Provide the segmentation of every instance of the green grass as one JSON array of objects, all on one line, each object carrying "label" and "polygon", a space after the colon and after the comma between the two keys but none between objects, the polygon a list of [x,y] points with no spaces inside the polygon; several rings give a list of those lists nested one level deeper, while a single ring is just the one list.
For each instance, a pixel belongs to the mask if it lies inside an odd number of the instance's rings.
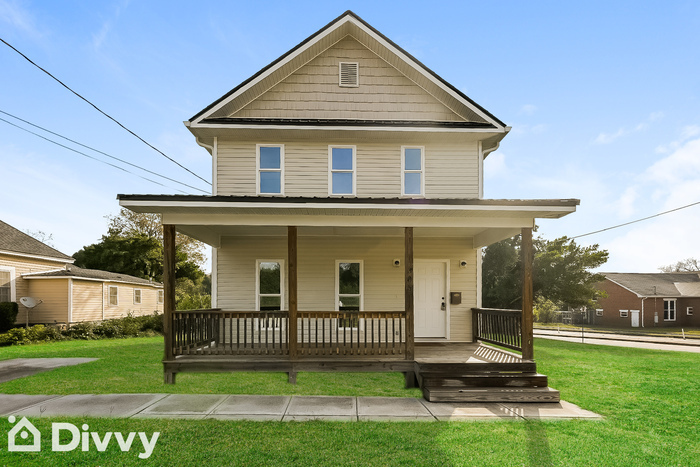
[{"label": "green grass", "polygon": [[[5,433],[10,426],[6,419],[0,419],[0,465],[305,465],[363,465],[610,466],[700,466],[700,359],[698,354],[600,346],[536,339],[535,348],[539,371],[549,375],[551,386],[561,390],[563,399],[606,416],[604,421],[438,422],[369,422],[347,423],[325,422],[250,422],[166,420],[87,419],[91,431],[128,431],[162,432],[153,455],[147,460],[138,459],[136,449],[124,454],[113,446],[105,453],[75,451],[67,453],[7,453]],[[161,385],[160,339],[133,339],[95,343],[61,343],[0,350],[0,359],[22,356],[100,356],[105,362],[82,365],[83,369],[65,368],[17,381],[0,384],[0,392],[62,393],[70,386],[83,384],[63,381],[79,375],[103,378],[128,356],[135,356],[139,363],[121,369],[126,380],[90,381],[91,392],[107,392],[132,391],[140,387],[149,392],[214,392],[282,394],[335,394],[374,395],[378,383],[391,395],[416,394],[401,388],[402,378],[360,373],[341,378],[333,374],[299,374],[299,387],[290,387],[283,375],[266,375],[267,380],[250,385],[241,380],[262,375],[180,375],[175,387]],[[55,419],[34,419],[35,424],[48,436],[52,420],[82,424],[85,420]],[[312,387],[317,384],[325,388],[322,392]],[[125,381],[136,376],[143,381]],[[352,383],[352,387],[333,387]],[[389,378],[378,382],[372,378]]]},{"label": "green grass", "polygon": [[[683,337],[684,334],[687,337],[700,338],[700,328],[696,327],[667,327],[645,328],[619,328],[585,325],[583,327],[585,331],[611,333],[631,335],[667,337]],[[558,329],[570,331],[581,331],[582,326],[578,325],[557,323],[534,323],[535,329],[545,329],[547,330]]]}]

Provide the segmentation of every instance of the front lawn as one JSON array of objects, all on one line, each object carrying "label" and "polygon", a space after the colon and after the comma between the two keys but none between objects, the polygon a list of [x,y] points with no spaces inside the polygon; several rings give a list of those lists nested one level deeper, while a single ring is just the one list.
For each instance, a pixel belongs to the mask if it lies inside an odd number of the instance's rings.
[{"label": "front lawn", "polygon": [[[91,431],[137,431],[162,433],[152,456],[146,460],[138,459],[136,450],[124,453],[111,444],[106,452],[76,450],[68,453],[7,453],[6,436],[0,436],[0,465],[271,465],[392,465],[595,466],[700,465],[700,364],[697,354],[602,346],[535,339],[535,353],[540,371],[550,376],[550,385],[561,391],[563,399],[606,416],[604,421],[575,420],[571,421],[413,422],[304,422],[251,422],[123,419],[53,420],[78,424],[89,423]],[[378,395],[418,395],[402,388],[402,375],[371,375],[300,374],[297,387],[288,384],[283,374],[179,375],[176,386],[163,386],[160,364],[162,341],[156,338],[90,342],[69,342],[0,350],[1,360],[18,356],[74,356],[103,358],[98,362],[58,370],[0,385],[0,393],[137,392],[174,392]],[[50,434],[50,419],[33,419],[42,433]],[[0,432],[6,433],[10,423],[1,420]],[[82,383],[71,379],[90,378]]]}]

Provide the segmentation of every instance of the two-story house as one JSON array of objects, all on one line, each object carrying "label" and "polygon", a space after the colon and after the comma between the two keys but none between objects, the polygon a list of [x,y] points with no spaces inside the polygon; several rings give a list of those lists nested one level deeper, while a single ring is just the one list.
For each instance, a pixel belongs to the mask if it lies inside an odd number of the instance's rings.
[{"label": "two-story house", "polygon": [[[474,343],[475,336],[489,340],[505,329],[520,342],[520,315],[472,316],[481,303],[481,247],[523,232],[530,237],[536,218],[558,218],[574,211],[578,200],[483,200],[483,162],[511,129],[349,10],[184,123],[212,157],[213,195],[119,195],[120,205],[135,211],[162,214],[167,239],[177,230],[212,246],[213,305],[217,310],[172,314],[166,336],[165,374],[171,383],[176,372],[250,369],[288,371],[292,380],[296,370],[360,369],[405,371],[409,385],[416,369],[416,354],[430,343],[440,356],[439,345]],[[491,337],[474,329],[472,323],[485,323],[492,318]],[[522,360],[531,362],[531,328]],[[166,314],[173,293],[166,279]]]}]

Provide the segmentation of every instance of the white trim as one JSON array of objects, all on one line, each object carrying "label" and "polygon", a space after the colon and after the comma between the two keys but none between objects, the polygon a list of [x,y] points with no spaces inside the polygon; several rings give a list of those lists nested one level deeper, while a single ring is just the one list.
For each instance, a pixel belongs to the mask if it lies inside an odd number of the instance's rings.
[{"label": "white trim", "polygon": [[619,310],[619,314],[620,318],[628,318],[629,316],[629,310]]},{"label": "white trim", "polygon": [[[450,295],[449,297],[451,276],[450,271],[451,267],[449,259],[434,259],[421,258],[417,259],[414,259],[414,264],[423,263],[444,263],[445,285],[444,295],[445,305],[445,338],[429,338],[431,337],[421,338],[425,341],[430,341],[436,339],[443,339],[450,340],[451,321],[450,318],[451,314],[450,303]],[[415,288],[414,290],[414,303],[415,301]]]},{"label": "white trim", "polygon": [[478,145],[478,170],[479,174],[478,185],[478,195],[479,199],[483,199],[484,195],[484,161],[483,142],[479,140]]},{"label": "white trim", "polygon": [[101,319],[104,320],[105,318],[105,302],[104,298],[105,294],[104,295],[105,289],[105,285],[103,281],[101,285],[102,290],[101,301]]},{"label": "white trim", "polygon": [[236,91],[203,113],[194,122],[188,122],[190,127],[197,126],[199,122],[213,114],[239,96],[297,57],[305,52],[327,36],[340,28],[347,23],[351,23],[364,32],[408,65],[473,112],[500,129],[504,127],[493,118],[489,116],[475,105],[470,102],[422,67],[413,60],[362,23],[349,14],[338,19],[331,27],[314,35],[310,40],[287,55],[280,58],[279,61]]},{"label": "white trim", "polygon": [[[401,197],[426,198],[425,187],[425,175],[426,155],[425,146],[401,146]],[[405,167],[405,153],[406,149],[419,149],[421,152],[421,167],[419,171],[413,170],[407,170]],[[420,194],[407,194],[405,191],[405,179],[406,173],[420,173],[421,178]]]},{"label": "white trim", "polygon": [[[285,180],[285,144],[256,144],[256,194],[259,196],[284,196]],[[280,148],[280,169],[260,169],[260,147]],[[280,193],[262,193],[260,190],[260,178],[261,172],[280,172]]]},{"label": "white trim", "polygon": [[70,264],[74,263],[75,259],[71,258],[65,259],[59,259],[59,258],[36,255],[18,252],[9,251],[5,250],[0,250],[0,254],[30,258],[35,259],[39,259],[54,262],[65,264]]},{"label": "white trim", "polygon": [[[328,195],[331,197],[353,197],[357,196],[356,185],[357,163],[357,150],[355,145],[328,145]],[[352,170],[347,170],[332,170],[332,153],[335,148],[342,149],[352,149]],[[352,193],[333,193],[333,185],[332,174],[336,172],[339,173],[352,173]]]},{"label": "white trim", "polygon": [[212,153],[212,194],[217,196],[218,192],[218,137],[214,137]]},{"label": "white trim", "polygon": [[695,309],[691,306],[687,306],[686,309],[686,316],[693,316],[694,310]]},{"label": "white trim", "polygon": [[603,316],[604,310],[605,309],[596,309],[595,312],[596,312],[595,315],[598,316]]},{"label": "white trim", "polygon": [[[143,303],[143,296],[142,289],[140,288],[133,288],[132,299],[133,297],[133,304],[136,305],[142,305]],[[136,302],[136,294],[137,290],[139,293],[139,300],[140,301]]]},{"label": "white trim", "polygon": [[72,316],[73,318],[73,283],[72,278],[69,278],[68,283],[68,315],[67,320],[68,324],[73,322]]},{"label": "white trim", "polygon": [[212,308],[217,308],[218,300],[218,248],[212,247],[212,260],[211,283],[211,302]]},{"label": "white trim", "polygon": [[16,271],[15,267],[9,266],[4,266],[0,265],[0,271],[7,271],[10,275],[10,301],[14,303],[17,299],[16,294]]},{"label": "white trim", "polygon": [[[364,260],[350,259],[342,260],[335,260],[335,276],[334,299],[334,310],[339,311],[340,302],[339,295],[339,263],[359,263],[360,266],[359,277],[360,282],[359,287],[359,311],[364,311]],[[358,328],[348,327],[339,328],[337,329],[349,330],[356,329],[360,330],[364,329],[364,319],[359,319]],[[342,294],[349,296],[353,296],[356,294]]]},{"label": "white trim", "polygon": [[[119,306],[119,290],[118,286],[112,286],[110,285],[108,290],[109,292],[108,298],[108,302],[109,306]],[[112,305],[111,296],[111,291],[113,287],[116,291],[116,303]]]},{"label": "white trim", "polygon": [[[476,308],[482,308],[483,298],[482,294],[483,280],[483,250],[481,247],[476,249],[477,260],[476,263],[476,277],[477,281],[476,300]],[[473,334],[474,330],[472,328],[472,342],[473,340]]]}]

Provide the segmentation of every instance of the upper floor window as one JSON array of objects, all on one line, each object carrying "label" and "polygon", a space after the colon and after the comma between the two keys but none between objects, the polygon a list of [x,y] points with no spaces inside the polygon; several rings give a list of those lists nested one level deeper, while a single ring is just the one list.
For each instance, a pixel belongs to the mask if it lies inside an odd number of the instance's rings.
[{"label": "upper floor window", "polygon": [[402,195],[413,195],[424,196],[424,147],[402,147]]},{"label": "upper floor window", "polygon": [[259,145],[256,146],[257,152],[257,188],[258,194],[278,194],[280,195],[284,193],[284,145]]},{"label": "upper floor window", "polygon": [[676,321],[676,299],[664,299],[664,321]]},{"label": "upper floor window", "polygon": [[355,195],[356,175],[356,150],[355,146],[329,146],[329,195]]}]

